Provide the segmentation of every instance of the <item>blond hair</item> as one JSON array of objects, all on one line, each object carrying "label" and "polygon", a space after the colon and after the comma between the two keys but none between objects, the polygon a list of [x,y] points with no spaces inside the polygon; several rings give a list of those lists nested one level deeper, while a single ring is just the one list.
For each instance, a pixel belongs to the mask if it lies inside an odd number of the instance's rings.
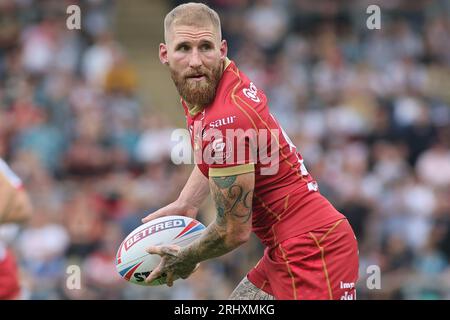
[{"label": "blond hair", "polygon": [[215,11],[206,5],[202,3],[197,3],[192,2],[188,3],[182,4],[176,7],[171,11],[167,14],[164,20],[164,36],[166,44],[168,40],[168,35],[170,30],[173,25],[179,25],[188,26],[203,27],[212,24],[218,33],[219,37],[219,40],[221,40],[221,28],[220,19],[216,11]]}]

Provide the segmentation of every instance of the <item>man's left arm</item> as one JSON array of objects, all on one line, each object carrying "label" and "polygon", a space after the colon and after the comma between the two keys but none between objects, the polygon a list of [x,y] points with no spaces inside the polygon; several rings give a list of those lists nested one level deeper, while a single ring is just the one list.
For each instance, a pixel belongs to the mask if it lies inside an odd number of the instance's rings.
[{"label": "man's left arm", "polygon": [[149,276],[146,281],[151,282],[165,272],[167,276],[167,284],[171,286],[176,275],[185,279],[192,273],[198,263],[205,260],[221,256],[231,251],[248,241],[251,233],[251,228],[252,200],[254,191],[255,179],[255,173],[252,171],[246,173],[222,176],[210,176],[209,179],[211,194],[215,203],[217,213],[216,218],[207,228],[199,239],[188,246],[183,248],[176,246],[151,247],[147,252],[161,255],[162,259],[161,263]]},{"label": "man's left arm", "polygon": [[209,225],[202,237],[184,250],[182,250],[182,254],[192,258],[198,262],[217,257],[229,252],[248,241],[251,233],[251,225],[252,203],[254,188],[254,172],[244,174],[220,177],[209,177],[210,183],[211,194],[215,203],[216,211],[216,218],[214,222]]}]

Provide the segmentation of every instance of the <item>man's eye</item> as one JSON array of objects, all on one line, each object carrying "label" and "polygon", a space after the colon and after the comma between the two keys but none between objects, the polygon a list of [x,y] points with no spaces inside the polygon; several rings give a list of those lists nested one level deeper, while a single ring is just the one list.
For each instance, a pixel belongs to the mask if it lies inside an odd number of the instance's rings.
[{"label": "man's eye", "polygon": [[178,50],[184,52],[189,50],[189,47],[186,45],[182,45],[178,47]]},{"label": "man's eye", "polygon": [[200,48],[201,50],[206,51],[211,49],[211,45],[207,44],[203,44]]}]

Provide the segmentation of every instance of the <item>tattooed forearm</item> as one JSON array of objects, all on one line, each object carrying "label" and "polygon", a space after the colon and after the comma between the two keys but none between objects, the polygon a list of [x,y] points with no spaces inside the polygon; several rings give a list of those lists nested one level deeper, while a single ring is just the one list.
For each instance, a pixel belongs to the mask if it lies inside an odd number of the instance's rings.
[{"label": "tattooed forearm", "polygon": [[209,259],[221,256],[236,248],[236,246],[230,245],[226,240],[226,236],[225,232],[218,227],[216,223],[213,222],[205,231],[200,239],[188,246],[183,248],[181,254],[185,256],[185,259],[190,261],[196,263]]},{"label": "tattooed forearm", "polygon": [[274,296],[271,295],[265,292],[261,289],[252,284],[245,276],[244,278],[239,284],[228,298],[230,300],[274,300]]},{"label": "tattooed forearm", "polygon": [[206,229],[201,238],[196,241],[189,246],[184,248],[182,253],[188,259],[194,262],[198,262],[223,255],[236,248],[248,239],[251,229],[251,223],[252,203],[254,184],[254,173],[233,176],[216,178],[212,176],[210,184],[211,191],[217,212],[216,220]]}]

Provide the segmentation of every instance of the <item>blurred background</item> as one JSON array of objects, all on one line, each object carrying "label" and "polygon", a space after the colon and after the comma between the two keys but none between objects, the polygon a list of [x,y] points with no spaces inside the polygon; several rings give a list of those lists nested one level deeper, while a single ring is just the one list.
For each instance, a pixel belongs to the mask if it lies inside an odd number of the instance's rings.
[{"label": "blurred background", "polygon": [[[116,1],[112,0],[0,0],[0,154],[23,180],[34,204],[33,218],[10,243],[19,258],[25,299],[225,299],[245,274],[261,257],[263,248],[255,238],[235,252],[207,262],[187,281],[176,281],[174,288],[160,287],[145,288],[129,284],[116,274],[114,257],[121,240],[150,212],[176,199],[192,168],[188,165],[173,165],[170,159],[172,130],[184,127],[184,115],[168,72],[157,60],[158,44],[163,41],[163,18],[179,1],[147,0]],[[229,56],[268,95],[271,108],[303,155],[308,169],[318,181],[322,193],[349,218],[359,241],[361,263],[358,299],[450,299],[450,0],[385,0],[381,1],[291,0],[205,0],[222,18],[223,37],[228,40]],[[66,29],[67,7],[75,3],[81,7],[81,30]],[[371,3],[381,7],[381,30],[368,30],[366,9]],[[81,267],[81,290],[68,290],[66,284],[70,264]],[[366,284],[370,264],[381,268],[381,289],[370,290]],[[198,218],[208,224],[216,215],[210,203],[206,203]]]}]

